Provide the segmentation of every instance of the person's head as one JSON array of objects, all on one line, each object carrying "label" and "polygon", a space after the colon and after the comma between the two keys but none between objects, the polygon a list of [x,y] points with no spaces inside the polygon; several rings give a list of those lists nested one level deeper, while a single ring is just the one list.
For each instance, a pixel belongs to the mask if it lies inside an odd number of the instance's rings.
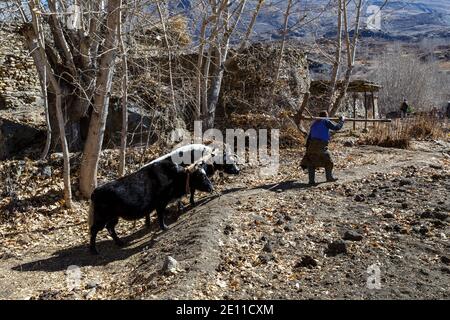
[{"label": "person's head", "polygon": [[328,116],[328,112],[325,110],[322,111],[320,111],[319,116],[320,117],[322,117],[327,118]]},{"label": "person's head", "polygon": [[403,101],[403,102],[407,102],[407,100],[404,96]]}]

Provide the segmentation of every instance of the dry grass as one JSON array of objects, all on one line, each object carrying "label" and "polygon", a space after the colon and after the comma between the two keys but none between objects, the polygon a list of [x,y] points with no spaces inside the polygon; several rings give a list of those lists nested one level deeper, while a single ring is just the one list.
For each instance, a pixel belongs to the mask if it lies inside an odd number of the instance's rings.
[{"label": "dry grass", "polygon": [[440,139],[444,137],[445,135],[442,124],[438,119],[427,116],[421,116],[407,119],[397,120],[391,123],[387,123],[377,124],[359,139],[358,143],[365,145],[375,145],[384,147],[388,147],[405,149],[409,148],[411,139],[421,140]]},{"label": "dry grass", "polygon": [[433,117],[425,116],[420,116],[412,119],[407,119],[410,123],[409,128],[409,133],[412,138],[420,140],[437,139],[441,139],[445,137],[445,135],[442,124],[439,120]]}]

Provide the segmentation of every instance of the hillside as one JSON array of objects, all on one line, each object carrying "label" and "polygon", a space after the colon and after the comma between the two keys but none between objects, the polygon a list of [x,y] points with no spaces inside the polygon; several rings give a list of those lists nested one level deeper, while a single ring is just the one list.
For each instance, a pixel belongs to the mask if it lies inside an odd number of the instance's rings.
[{"label": "hillside", "polygon": [[[381,30],[376,32],[371,31],[363,32],[362,36],[390,41],[417,41],[425,38],[437,38],[450,39],[450,3],[445,0],[432,0],[428,1],[418,0],[408,0],[406,1],[388,1],[381,13]],[[289,37],[293,39],[303,39],[313,37],[321,38],[321,36],[330,37],[335,34],[336,23],[335,14],[329,6],[330,0],[318,0],[316,1],[303,1],[297,2],[292,10],[291,27],[298,20],[298,16],[307,16],[306,20],[314,20],[309,23],[296,26],[290,30]],[[256,24],[254,32],[260,40],[277,39],[281,37],[279,32],[282,28],[287,1],[268,0],[263,8]],[[178,10],[190,17],[196,9],[195,2],[191,0],[172,0],[172,10]],[[364,29],[370,15],[369,6],[382,6],[385,1],[377,0],[364,1],[362,25]],[[243,19],[248,22],[256,5],[256,1],[250,1],[244,13]],[[355,9],[350,5],[350,12]]]}]

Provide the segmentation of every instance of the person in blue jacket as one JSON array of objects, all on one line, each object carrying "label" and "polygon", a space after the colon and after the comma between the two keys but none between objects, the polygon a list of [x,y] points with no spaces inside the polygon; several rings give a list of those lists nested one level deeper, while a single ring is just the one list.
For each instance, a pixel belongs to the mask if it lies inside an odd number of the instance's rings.
[{"label": "person in blue jacket", "polygon": [[345,119],[342,115],[339,119],[339,122],[336,124],[329,120],[327,111],[322,111],[318,116],[325,119],[316,119],[312,124],[306,142],[306,152],[301,162],[301,167],[304,169],[308,169],[309,183],[311,185],[315,185],[315,168],[325,167],[326,178],[327,182],[333,182],[337,180],[332,174],[333,166],[331,155],[328,149],[328,145],[330,138],[330,130],[337,131],[343,127]]}]

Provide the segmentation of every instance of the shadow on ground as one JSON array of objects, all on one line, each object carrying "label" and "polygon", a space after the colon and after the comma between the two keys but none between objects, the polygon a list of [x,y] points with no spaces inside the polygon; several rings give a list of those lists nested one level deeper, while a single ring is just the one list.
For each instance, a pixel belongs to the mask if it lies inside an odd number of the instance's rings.
[{"label": "shadow on ground", "polygon": [[[93,255],[89,253],[87,244],[85,244],[56,251],[51,257],[22,264],[16,266],[11,269],[24,272],[31,271],[42,271],[53,272],[66,270],[69,265],[76,265],[80,267],[85,266],[97,266],[106,265],[111,262],[126,259],[135,254],[140,252],[146,247],[151,248],[156,242],[160,232],[152,232],[156,227],[151,229],[143,228],[132,234],[121,238],[128,243],[126,246],[120,248],[115,245],[112,240],[108,239],[97,242],[97,247],[100,255]],[[134,242],[139,241],[151,232],[150,240],[142,243],[136,246],[132,246]]]},{"label": "shadow on ground", "polygon": [[[103,266],[115,261],[124,260],[146,249],[153,247],[162,233],[159,228],[157,223],[152,223],[151,228],[143,228],[129,235],[121,238],[128,244],[120,248],[115,245],[111,239],[102,240],[97,242],[97,248],[100,253],[97,257],[89,253],[87,243],[73,247],[62,249],[54,252],[51,257],[43,259],[20,264],[11,269],[22,272],[35,271],[44,271],[49,272],[64,271],[71,265],[76,265],[80,267],[87,266]],[[222,196],[238,192],[249,189],[242,187],[226,189],[222,193],[209,195],[198,200],[194,211],[191,205],[186,206],[183,215],[188,214],[197,214],[206,204]],[[280,190],[299,189],[309,188],[310,185],[293,180],[274,184],[263,185],[250,189],[264,189],[276,192]],[[170,207],[167,211],[166,220],[171,231],[170,226],[177,221],[180,215],[176,210]]]}]

